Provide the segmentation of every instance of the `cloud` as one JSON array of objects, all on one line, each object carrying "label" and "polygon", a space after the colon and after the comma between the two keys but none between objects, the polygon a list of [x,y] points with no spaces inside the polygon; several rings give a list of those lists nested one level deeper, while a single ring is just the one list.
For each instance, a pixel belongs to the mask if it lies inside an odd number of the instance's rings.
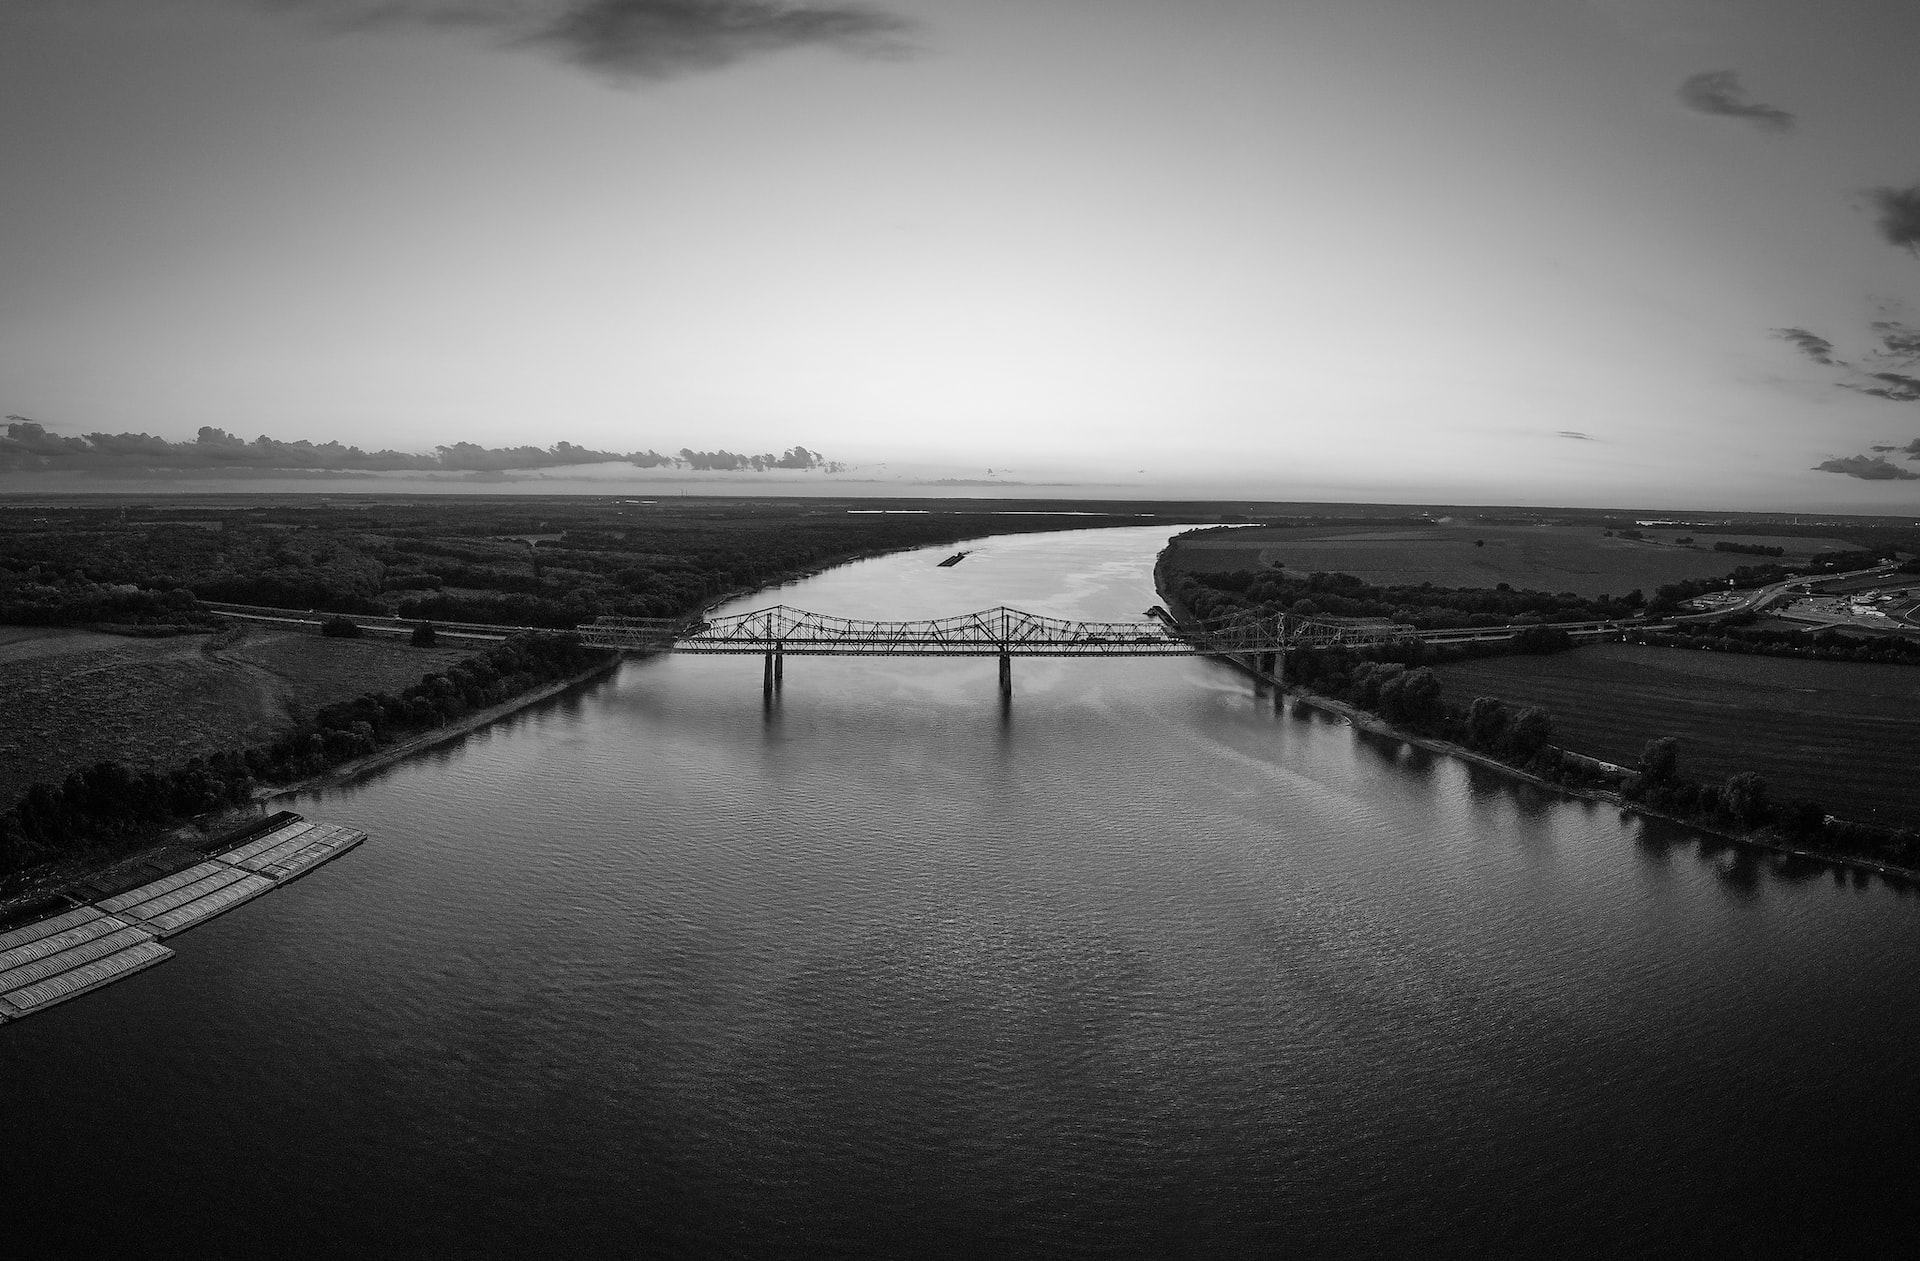
[{"label": "cloud", "polygon": [[1803,328],[1781,328],[1773,330],[1775,335],[1794,344],[1813,361],[1822,365],[1835,366],[1837,362],[1832,355],[1834,347],[1831,342]]},{"label": "cloud", "polygon": [[1920,402],[1920,378],[1893,372],[1877,372],[1869,374],[1872,380],[1881,383],[1876,385],[1841,383],[1844,388],[1896,402]]},{"label": "cloud", "polygon": [[1866,196],[1878,215],[1876,226],[1882,236],[1889,244],[1920,257],[1920,183],[1904,189],[1881,187],[1869,191]]},{"label": "cloud", "polygon": [[1595,441],[1591,436],[1583,432],[1562,430],[1563,431],[1557,431],[1559,436],[1563,438],[1587,441]]},{"label": "cloud", "polygon": [[[1836,387],[1896,402],[1920,402],[1920,377],[1890,370],[1866,371],[1835,356],[1833,343],[1808,330],[1795,327],[1773,329],[1775,335],[1791,343],[1816,364],[1847,369],[1856,379],[1834,382]],[[1920,334],[1900,323],[1883,320],[1872,324],[1881,339],[1882,347],[1869,352],[1866,365],[1895,361],[1904,366],[1920,357]]]},{"label": "cloud", "polygon": [[857,5],[769,3],[765,0],[575,0],[527,42],[551,48],[575,64],[617,78],[664,78],[685,72],[717,69],[751,56],[807,46],[821,46],[860,56],[899,56],[908,50],[906,39],[913,27],[904,19]]},{"label": "cloud", "polygon": [[1871,357],[1881,359],[1894,359],[1909,363],[1920,360],[1920,332],[1897,322],[1884,320],[1874,322],[1872,328],[1881,335],[1883,348],[1872,352]]},{"label": "cloud", "polygon": [[1890,462],[1883,456],[1854,455],[1840,458],[1830,459],[1816,466],[1816,470],[1837,473],[1863,480],[1920,480],[1920,474],[1907,471]]},{"label": "cloud", "polygon": [[1730,70],[1697,73],[1687,78],[1678,89],[1679,98],[1689,108],[1705,114],[1748,119],[1764,129],[1780,133],[1789,130],[1795,125],[1795,116],[1787,111],[1747,100],[1737,72]]},{"label": "cloud", "polygon": [[862,57],[897,57],[912,51],[910,36],[919,28],[910,20],[856,3],[788,3],[783,0],[357,0],[251,0],[260,7],[306,12],[337,28],[370,29],[412,26],[479,30],[491,34],[505,47],[541,50],[615,80],[658,80],[722,68],[755,56],[805,47],[823,47]]}]

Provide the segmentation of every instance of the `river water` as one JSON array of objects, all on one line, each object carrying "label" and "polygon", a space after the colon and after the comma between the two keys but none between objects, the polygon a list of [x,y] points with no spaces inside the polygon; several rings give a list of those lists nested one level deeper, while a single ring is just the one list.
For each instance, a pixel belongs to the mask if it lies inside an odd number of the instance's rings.
[{"label": "river water", "polygon": [[[372,841],[310,877],[175,940],[176,960],[0,1033],[0,1099],[9,1224],[56,1221],[79,1242],[254,1252],[731,1255],[1374,1255],[1828,1248],[1901,1238],[1920,1142],[1914,980],[1920,973],[1920,900],[1882,882],[1791,868],[1593,804],[1560,800],[1256,693],[1247,678],[1199,659],[1015,661],[1015,699],[1002,709],[992,660],[790,659],[779,699],[763,706],[758,657],[669,657],[628,663],[614,676],[358,784],[296,800],[302,813],[369,829]],[[861,562],[746,601],[881,618],[945,615],[1004,603],[1053,616],[1130,619],[1152,604],[1151,563],[1168,530],[1124,529],[990,539],[949,570],[930,551]]]}]

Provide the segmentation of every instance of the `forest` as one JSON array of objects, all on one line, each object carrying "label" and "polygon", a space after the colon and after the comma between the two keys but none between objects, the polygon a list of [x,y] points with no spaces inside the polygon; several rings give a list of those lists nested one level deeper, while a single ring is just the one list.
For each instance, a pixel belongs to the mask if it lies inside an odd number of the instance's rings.
[{"label": "forest", "polygon": [[602,615],[682,617],[727,593],[775,582],[864,555],[1012,532],[1153,522],[1150,514],[1004,514],[982,504],[926,504],[886,512],[887,501],[862,501],[860,512],[839,501],[765,501],[451,498],[423,502],[366,498],[318,503],[233,496],[190,507],[170,503],[0,508],[0,623],[53,625],[192,625],[197,601],[217,601],[326,612],[567,629]]}]

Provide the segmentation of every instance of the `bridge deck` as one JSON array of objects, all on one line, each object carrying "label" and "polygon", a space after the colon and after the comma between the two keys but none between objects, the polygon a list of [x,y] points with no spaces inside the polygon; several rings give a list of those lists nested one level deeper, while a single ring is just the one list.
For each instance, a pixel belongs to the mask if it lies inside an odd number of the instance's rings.
[{"label": "bridge deck", "polygon": [[[781,606],[701,621],[605,617],[579,630],[589,645],[609,648],[699,654],[745,654],[898,656],[1141,657],[1264,653],[1299,647],[1368,644],[1409,637],[1439,642],[1510,638],[1522,629],[1511,626],[1417,632],[1410,627],[1388,624],[1352,624],[1287,616],[1229,619],[1176,627],[1160,621],[1090,622],[1052,618],[1003,607],[939,619],[885,622],[824,615]],[[1574,636],[1614,634],[1623,628],[1615,622],[1558,624]]]}]

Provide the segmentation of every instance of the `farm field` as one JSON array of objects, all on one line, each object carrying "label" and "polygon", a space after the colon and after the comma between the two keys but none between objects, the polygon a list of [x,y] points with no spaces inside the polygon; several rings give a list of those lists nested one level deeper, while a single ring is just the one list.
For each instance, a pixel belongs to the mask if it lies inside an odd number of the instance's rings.
[{"label": "farm field", "polygon": [[10,804],[34,782],[57,782],[73,771],[108,758],[142,769],[171,767],[213,751],[264,740],[291,725],[291,715],[373,690],[397,690],[470,654],[469,648],[416,648],[398,640],[326,638],[314,633],[236,627],[216,637],[131,638],[79,630],[0,626],[0,710],[8,719],[0,729],[0,803]]},{"label": "farm field", "polygon": [[[1648,530],[1643,540],[1607,536],[1599,526],[1492,525],[1459,520],[1422,527],[1249,528],[1177,543],[1171,563],[1177,568],[1200,573],[1268,569],[1277,563],[1298,576],[1318,571],[1349,573],[1376,586],[1429,583],[1442,587],[1492,587],[1504,582],[1517,589],[1620,596],[1638,588],[1649,596],[1660,586],[1687,579],[1724,576],[1740,566],[1772,561],[1789,565],[1817,553],[1850,548],[1844,540],[1701,533],[1696,546],[1682,546],[1671,541],[1687,532]],[[1775,558],[1713,551],[1714,541],[1781,546],[1785,555]]]},{"label": "farm field", "polygon": [[1920,670],[1909,666],[1811,661],[1608,643],[1554,655],[1486,658],[1436,667],[1448,697],[1456,703],[1483,695],[1544,708],[1553,715],[1557,742],[1573,751],[1631,767],[1648,739],[1679,736],[1682,773],[1711,783],[1743,769],[1760,773],[1777,799],[1811,798],[1842,818],[1920,828],[1920,796],[1914,771],[1920,760]]}]

